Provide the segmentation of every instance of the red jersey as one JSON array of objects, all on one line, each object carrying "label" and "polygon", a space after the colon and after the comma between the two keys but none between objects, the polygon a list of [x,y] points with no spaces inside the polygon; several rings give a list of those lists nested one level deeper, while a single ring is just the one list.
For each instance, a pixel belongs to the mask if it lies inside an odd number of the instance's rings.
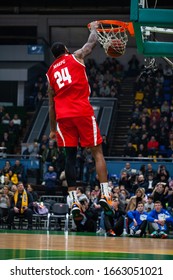
[{"label": "red jersey", "polygon": [[85,65],[84,65],[77,60],[73,54],[65,54],[58,58],[54,62],[50,67],[46,75],[47,75],[48,80],[55,93],[54,100],[55,104],[56,120],[63,118],[71,117],[92,116],[94,115],[94,111],[89,101],[90,89],[85,69]]}]

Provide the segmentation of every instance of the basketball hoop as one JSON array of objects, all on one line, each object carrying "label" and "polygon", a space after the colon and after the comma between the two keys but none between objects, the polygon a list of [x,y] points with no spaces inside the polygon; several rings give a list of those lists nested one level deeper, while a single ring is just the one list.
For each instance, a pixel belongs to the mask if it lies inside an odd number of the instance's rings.
[{"label": "basketball hoop", "polygon": [[[103,46],[104,49],[106,54],[112,57],[117,57],[122,55],[125,53],[126,45],[128,41],[128,37],[127,32],[128,31],[132,37],[134,34],[133,26],[131,22],[124,22],[116,20],[98,20],[97,22],[99,23],[99,27],[96,29],[99,43]],[[90,31],[90,24],[88,24],[88,27]]]}]

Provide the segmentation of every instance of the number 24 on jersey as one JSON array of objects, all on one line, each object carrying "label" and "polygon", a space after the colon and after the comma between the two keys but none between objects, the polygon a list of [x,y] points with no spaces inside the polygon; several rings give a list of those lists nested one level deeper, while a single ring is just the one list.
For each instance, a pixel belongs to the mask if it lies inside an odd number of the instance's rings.
[{"label": "number 24 on jersey", "polygon": [[66,68],[62,68],[60,71],[56,71],[54,74],[54,78],[56,79],[56,83],[58,84],[59,89],[63,87],[64,86],[66,81],[69,83],[71,83],[72,82],[71,75],[70,75],[67,67],[64,67]]}]

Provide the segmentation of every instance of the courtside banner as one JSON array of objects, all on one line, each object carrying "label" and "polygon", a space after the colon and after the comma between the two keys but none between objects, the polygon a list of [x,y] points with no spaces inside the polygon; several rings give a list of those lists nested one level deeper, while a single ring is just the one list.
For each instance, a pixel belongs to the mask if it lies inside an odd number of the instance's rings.
[{"label": "courtside banner", "polygon": [[133,260],[65,260],[6,260],[1,260],[1,274],[4,280],[21,280],[33,280],[37,279],[46,280],[67,280],[65,279],[74,280],[80,279],[84,280],[109,279],[111,280],[120,279],[128,280],[133,279],[139,279],[146,280],[150,279],[165,280],[172,280],[172,270],[173,260],[137,260],[133,259]]}]

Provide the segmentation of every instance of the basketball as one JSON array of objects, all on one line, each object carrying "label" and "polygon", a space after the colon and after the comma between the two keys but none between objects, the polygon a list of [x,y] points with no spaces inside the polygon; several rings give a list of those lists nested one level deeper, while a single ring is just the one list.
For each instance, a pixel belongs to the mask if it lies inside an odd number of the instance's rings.
[{"label": "basketball", "polygon": [[124,54],[125,48],[125,46],[122,40],[118,39],[113,39],[108,47],[106,51],[106,54],[111,57],[116,58]]}]

